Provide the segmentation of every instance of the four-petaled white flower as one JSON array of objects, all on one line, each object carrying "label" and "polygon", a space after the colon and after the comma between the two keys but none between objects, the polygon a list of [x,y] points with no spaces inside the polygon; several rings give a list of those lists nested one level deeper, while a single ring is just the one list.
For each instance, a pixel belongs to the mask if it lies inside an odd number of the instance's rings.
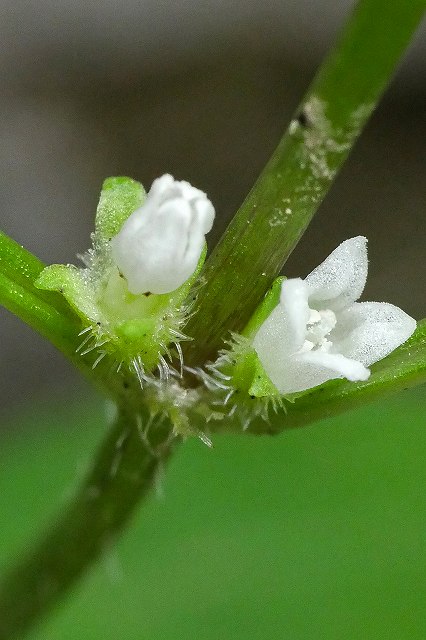
[{"label": "four-petaled white flower", "polygon": [[408,339],[415,330],[416,321],[399,308],[387,303],[370,302],[356,303],[365,286],[368,267],[366,238],[360,236],[345,241],[333,251],[329,257],[303,280],[299,278],[286,280],[282,285],[280,302],[261,326],[254,339],[253,344],[264,369],[275,386],[283,394],[298,392],[317,386],[330,379],[344,377],[351,381],[366,380],[370,374],[368,366],[384,357]]},{"label": "four-petaled white flower", "polygon": [[129,291],[133,294],[150,293],[160,294],[172,292],[185,282],[195,271],[205,243],[205,234],[211,230],[215,214],[214,207],[204,192],[200,191],[184,181],[175,181],[171,175],[166,174],[154,181],[143,206],[130,215],[119,232],[111,241],[113,259],[127,281]]}]

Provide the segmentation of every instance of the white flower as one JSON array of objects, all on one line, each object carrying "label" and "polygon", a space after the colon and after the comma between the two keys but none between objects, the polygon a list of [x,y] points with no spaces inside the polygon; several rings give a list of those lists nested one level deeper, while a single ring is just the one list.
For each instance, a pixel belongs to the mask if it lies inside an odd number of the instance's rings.
[{"label": "white flower", "polygon": [[215,213],[213,206],[205,194],[184,181],[175,181],[172,176],[166,174],[154,181],[143,206],[131,214],[122,227],[120,231],[111,241],[113,259],[127,281],[129,291],[133,294],[150,293],[161,294],[173,291],[185,282],[195,271],[204,246],[205,234],[211,230]]},{"label": "white flower", "polygon": [[281,290],[280,302],[261,326],[254,339],[253,345],[268,376],[279,391],[284,394],[302,391],[317,386],[330,379],[344,377],[351,381],[366,380],[370,374],[368,366],[383,358],[409,338],[416,328],[416,321],[396,306],[386,303],[370,302],[356,303],[365,286],[368,267],[366,238],[360,236],[345,241],[333,251],[329,257],[303,280],[298,278],[284,281]]}]

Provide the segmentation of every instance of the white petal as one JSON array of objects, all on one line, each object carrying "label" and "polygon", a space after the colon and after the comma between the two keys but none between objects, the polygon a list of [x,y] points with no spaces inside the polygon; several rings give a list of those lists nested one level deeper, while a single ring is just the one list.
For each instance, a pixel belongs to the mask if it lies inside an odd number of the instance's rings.
[{"label": "white petal", "polygon": [[258,353],[264,365],[279,352],[279,357],[286,357],[297,352],[304,343],[306,331],[306,326],[309,316],[309,309],[307,300],[308,292],[307,284],[301,279],[290,279],[284,281],[281,289],[280,302],[271,313],[261,326],[253,340],[253,345]]},{"label": "white petal", "polygon": [[211,202],[207,198],[206,200],[205,194],[201,194],[205,197],[199,198],[194,202],[194,207],[195,213],[194,220],[196,220],[203,234],[207,234],[212,228],[214,220],[215,215],[215,211],[213,206]]},{"label": "white petal", "polygon": [[[318,350],[302,353],[298,358],[305,363],[317,366],[324,370],[324,375],[327,369],[330,375],[326,379],[331,379],[339,377],[344,377],[351,381],[366,380],[370,374],[369,370],[365,368],[363,364],[356,360],[348,358],[339,353],[329,353]],[[317,385],[321,383],[316,382]]]},{"label": "white petal", "polygon": [[305,281],[308,285],[310,290],[309,301],[310,306],[315,309],[330,309],[334,311],[341,309],[351,304],[359,298],[365,286],[368,268],[367,250],[366,246],[367,242],[365,237],[359,236],[347,240],[339,245],[323,262],[306,277]]},{"label": "white petal", "polygon": [[330,335],[330,339],[333,343],[333,350],[361,362],[367,366],[382,359],[407,340],[412,334],[416,327],[416,321],[399,308],[389,303],[365,302],[354,304],[350,307],[338,313],[336,327]]},{"label": "white petal", "polygon": [[280,303],[271,313],[261,326],[253,340],[253,346],[265,370],[273,381],[279,378],[281,370],[287,366],[290,357],[297,349],[288,319]]},{"label": "white petal", "polygon": [[192,275],[196,268],[205,243],[204,234],[211,229],[214,217],[214,207],[203,192],[193,187],[189,183],[174,181],[171,175],[164,175],[153,183],[144,205],[130,216],[123,225],[119,233],[112,239],[111,244],[113,258],[120,271],[126,279],[129,291],[135,295],[148,292],[159,294],[171,292],[179,287]]},{"label": "white petal", "polygon": [[299,278],[283,280],[280,296],[280,305],[284,313],[287,318],[289,338],[293,344],[295,353],[303,344],[306,336],[306,327],[310,314],[310,310],[308,304],[308,298],[309,290],[305,281]]},{"label": "white petal", "polygon": [[165,174],[160,177],[154,180],[149,191],[148,196],[150,198],[157,198],[162,195],[167,193],[167,191],[173,188],[175,182],[173,178],[170,174]]},{"label": "white petal", "polygon": [[180,199],[175,199],[167,202],[151,215],[143,208],[131,216],[123,226],[120,232],[111,242],[114,258],[120,270],[126,277],[129,291],[134,294],[149,292],[154,293],[163,293],[175,289],[183,280],[182,269],[187,266],[182,256],[187,244],[187,230],[190,223],[191,211],[188,203]]},{"label": "white petal", "polygon": [[194,201],[198,199],[205,199],[207,194],[197,188],[193,186],[187,181],[176,181],[175,183],[180,190],[181,194],[185,199]]},{"label": "white petal", "polygon": [[309,309],[307,301],[308,287],[302,279],[291,279],[283,282],[280,302],[261,326],[253,341],[253,345],[264,368],[268,375],[277,387],[280,380],[285,381],[289,364],[289,358],[299,350],[304,343],[306,331],[306,326],[309,316]]},{"label": "white petal", "polygon": [[365,380],[369,377],[370,373],[361,363],[347,358],[339,354],[331,354],[319,350],[315,350],[297,355],[290,359],[282,368],[279,375],[274,377],[270,376],[273,383],[282,394],[290,394],[306,390],[317,386],[329,380],[344,377],[352,381]]}]

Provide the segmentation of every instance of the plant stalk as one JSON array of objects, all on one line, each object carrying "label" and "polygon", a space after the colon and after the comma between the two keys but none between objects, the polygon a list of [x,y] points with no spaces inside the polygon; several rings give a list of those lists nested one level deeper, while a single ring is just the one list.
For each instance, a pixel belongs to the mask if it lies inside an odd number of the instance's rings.
[{"label": "plant stalk", "polygon": [[84,572],[103,554],[110,550],[121,530],[129,520],[135,507],[150,489],[157,474],[171,453],[175,441],[169,421],[156,419],[152,422],[148,416],[137,416],[121,411],[108,437],[98,454],[91,472],[70,507],[35,548],[26,556],[4,577],[0,586],[0,640],[8,640],[24,633],[34,621],[47,614],[52,607],[73,585]]}]

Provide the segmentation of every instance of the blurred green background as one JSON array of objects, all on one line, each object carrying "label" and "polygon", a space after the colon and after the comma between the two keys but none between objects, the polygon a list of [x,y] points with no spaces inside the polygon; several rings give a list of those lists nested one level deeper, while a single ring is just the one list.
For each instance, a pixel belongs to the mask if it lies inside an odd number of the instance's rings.
[{"label": "blurred green background", "polygon": [[[115,549],[105,549],[105,557],[47,622],[29,636],[33,640],[139,640],[143,638],[159,640],[215,640],[314,639],[423,640],[426,636],[426,507],[425,503],[426,469],[425,393],[422,387],[349,414],[273,438],[216,436],[211,451],[194,438],[185,443],[171,462],[151,499],[139,510],[131,526]],[[9,428],[1,438],[1,564],[27,545],[71,495],[105,429],[102,402],[83,398],[78,402],[58,401],[55,407],[35,403],[29,412],[7,419]]]}]

